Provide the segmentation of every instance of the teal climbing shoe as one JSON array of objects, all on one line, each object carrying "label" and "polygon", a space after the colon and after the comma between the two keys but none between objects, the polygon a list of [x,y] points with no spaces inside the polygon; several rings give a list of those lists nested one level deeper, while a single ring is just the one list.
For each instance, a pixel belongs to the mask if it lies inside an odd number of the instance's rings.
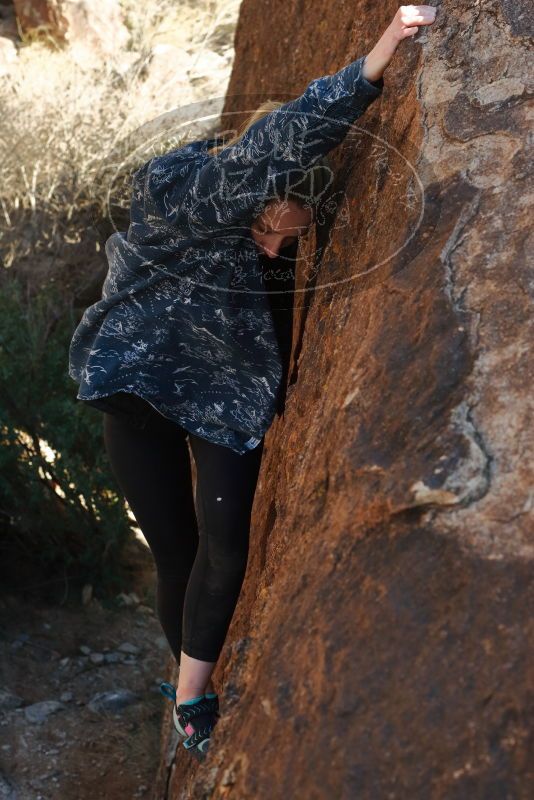
[{"label": "teal climbing shoe", "polygon": [[175,729],[184,741],[182,743],[185,749],[196,755],[205,756],[209,746],[211,733],[219,718],[219,701],[217,693],[207,693],[193,698],[178,705],[176,703],[176,689],[171,683],[162,683],[159,688],[162,694],[173,701],[173,721]]}]

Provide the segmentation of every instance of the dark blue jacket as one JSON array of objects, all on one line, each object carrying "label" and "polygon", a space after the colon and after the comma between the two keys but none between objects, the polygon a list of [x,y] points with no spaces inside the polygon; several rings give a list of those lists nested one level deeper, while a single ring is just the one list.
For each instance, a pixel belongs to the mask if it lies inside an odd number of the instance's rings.
[{"label": "dark blue jacket", "polygon": [[236,143],[211,156],[207,151],[221,139],[199,140],[149,160],[133,174],[129,231],[112,233],[105,245],[109,265],[101,300],[86,309],[74,333],[69,349],[69,374],[79,385],[77,400],[91,401],[121,392],[132,392],[192,433],[242,453],[258,445],[276,414],[282,377],[281,355],[257,248],[250,231],[251,223],[272,197],[284,197],[284,190],[344,139],[351,125],[383,91],[383,78],[373,84],[362,77],[363,56],[336,73],[312,80],[302,95],[261,118]]}]

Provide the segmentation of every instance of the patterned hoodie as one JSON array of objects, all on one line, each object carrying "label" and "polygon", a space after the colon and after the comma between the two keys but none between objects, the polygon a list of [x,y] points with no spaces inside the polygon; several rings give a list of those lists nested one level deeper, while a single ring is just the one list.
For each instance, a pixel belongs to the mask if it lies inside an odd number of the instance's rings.
[{"label": "patterned hoodie", "polygon": [[270,199],[285,197],[288,187],[296,187],[305,174],[345,138],[351,125],[383,91],[383,78],[372,83],[362,76],[364,55],[337,72],[311,81],[302,95],[267,114],[251,126],[237,142],[212,155],[207,150],[223,141],[219,138],[199,140],[150,159],[133,174],[129,230],[111,234],[104,246],[109,265],[100,300],[86,309],[72,337],[69,352],[69,374],[79,385],[77,400],[93,402],[124,391],[138,396],[189,432],[242,454],[259,444],[278,410],[283,371],[280,348],[273,322],[272,309],[263,279],[259,251],[251,233],[251,224]]}]

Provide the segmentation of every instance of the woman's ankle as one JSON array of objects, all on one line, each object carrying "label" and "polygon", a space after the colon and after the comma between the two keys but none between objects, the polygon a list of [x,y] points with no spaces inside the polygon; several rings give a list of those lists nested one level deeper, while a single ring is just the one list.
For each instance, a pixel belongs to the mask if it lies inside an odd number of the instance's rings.
[{"label": "woman's ankle", "polygon": [[177,703],[183,702],[205,694],[214,691],[211,675],[217,662],[210,662],[197,659],[186,654],[182,650],[180,654],[180,659],[179,674],[176,691],[177,697]]},{"label": "woman's ankle", "polygon": [[176,704],[177,706],[182,703],[201,698],[205,693],[204,688],[200,687],[191,687],[187,688],[184,688],[176,691]]}]

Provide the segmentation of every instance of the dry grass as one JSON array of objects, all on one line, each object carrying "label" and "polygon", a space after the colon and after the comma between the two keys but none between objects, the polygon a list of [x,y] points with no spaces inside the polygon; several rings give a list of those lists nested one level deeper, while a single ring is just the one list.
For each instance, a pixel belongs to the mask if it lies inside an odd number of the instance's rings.
[{"label": "dry grass", "polygon": [[[0,255],[6,268],[43,254],[61,259],[62,245],[84,240],[80,224],[88,215],[105,214],[110,188],[110,173],[120,172],[126,184],[118,202],[126,203],[131,172],[138,162],[146,160],[147,147],[139,147],[139,139],[132,138],[136,131],[175,108],[224,93],[233,57],[233,33],[240,0],[199,0],[177,3],[172,0],[150,0],[141,4],[134,0],[122,0],[124,19],[130,34],[128,46],[107,59],[97,59],[91,67],[79,63],[73,50],[58,46],[45,32],[26,37],[19,48],[18,63],[9,76],[0,77],[0,105],[2,116],[0,147],[2,178],[0,189]],[[159,135],[159,150],[166,149],[164,136]],[[155,149],[153,140],[144,144]]]}]

